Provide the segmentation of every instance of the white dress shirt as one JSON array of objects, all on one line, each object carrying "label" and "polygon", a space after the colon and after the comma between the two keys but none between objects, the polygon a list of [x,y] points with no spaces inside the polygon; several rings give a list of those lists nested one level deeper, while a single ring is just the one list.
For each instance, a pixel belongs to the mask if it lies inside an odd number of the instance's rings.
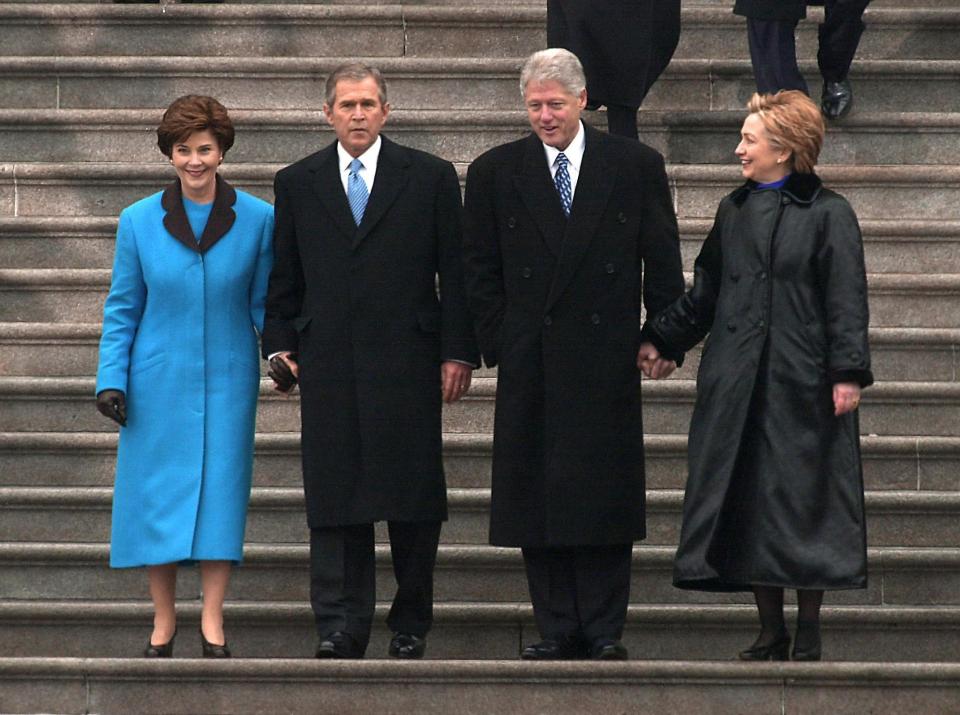
[{"label": "white dress shirt", "polygon": [[[568,159],[568,170],[571,186],[571,202],[575,195],[579,173],[585,149],[585,133],[582,121],[580,120],[577,133],[567,148],[562,151]],[[551,173],[551,177],[555,179],[557,168],[556,159],[561,150],[551,146],[543,144],[548,165]]]},{"label": "white dress shirt", "polygon": [[[372,192],[382,141],[379,135],[366,151],[356,158],[364,165],[358,173],[366,185],[369,196]],[[346,195],[348,191],[348,185],[350,165],[354,158],[344,148],[338,140],[337,147],[341,181]]]}]

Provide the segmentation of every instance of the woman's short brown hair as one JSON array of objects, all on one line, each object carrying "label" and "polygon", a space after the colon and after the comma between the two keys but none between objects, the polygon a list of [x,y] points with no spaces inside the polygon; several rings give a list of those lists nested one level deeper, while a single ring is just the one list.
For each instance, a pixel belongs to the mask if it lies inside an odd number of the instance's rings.
[{"label": "woman's short brown hair", "polygon": [[223,155],[232,147],[234,140],[234,127],[225,107],[213,97],[198,95],[185,95],[174,100],[167,109],[157,130],[158,145],[162,153],[168,157],[172,157],[172,149],[175,144],[184,140],[194,133],[209,130],[217,140],[220,150]]},{"label": "woman's short brown hair", "polygon": [[749,112],[759,116],[764,126],[768,140],[774,147],[789,150],[792,154],[792,169],[799,173],[813,173],[823,144],[826,127],[820,110],[806,94],[797,90],[783,90],[773,94],[753,94],[747,106]]}]

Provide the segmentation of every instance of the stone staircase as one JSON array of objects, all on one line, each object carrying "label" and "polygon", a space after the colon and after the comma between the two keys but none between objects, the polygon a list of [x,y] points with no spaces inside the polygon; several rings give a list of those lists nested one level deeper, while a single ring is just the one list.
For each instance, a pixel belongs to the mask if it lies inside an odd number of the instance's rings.
[{"label": "stone staircase", "polygon": [[[191,569],[180,575],[181,633],[174,660],[152,663],[137,657],[149,629],[150,609],[142,571],[110,571],[106,564],[116,431],[94,409],[92,398],[101,306],[108,287],[117,212],[170,180],[171,171],[153,145],[161,108],[187,91],[214,94],[229,107],[239,129],[224,172],[237,185],[270,200],[273,172],[332,139],[320,112],[323,77],[343,58],[361,56],[384,69],[395,109],[386,131],[399,141],[450,158],[461,172],[482,150],[526,132],[517,89],[521,58],[545,45],[543,2],[426,0],[393,5],[367,1],[200,5],[0,2],[0,712],[116,713],[449,712],[959,713],[960,689],[960,171],[954,159],[960,134],[960,0],[874,0],[854,73],[857,102],[854,114],[829,131],[820,174],[854,203],[864,229],[871,298],[871,335],[877,384],[865,393],[862,421],[868,520],[870,588],[828,595],[823,617],[826,663],[748,664],[730,660],[755,635],[755,615],[749,596],[680,592],[669,584],[685,475],[686,432],[693,400],[697,355],[670,380],[645,385],[650,537],[635,549],[632,600],[625,640],[635,660],[625,663],[522,663],[516,658],[523,644],[537,639],[518,552],[486,545],[495,371],[480,371],[468,398],[446,411],[444,440],[451,509],[438,560],[436,621],[427,660],[414,664],[384,660],[388,635],[380,618],[366,662],[315,662],[298,452],[298,403],[262,387],[246,557],[231,586],[226,626],[236,659],[221,664],[197,659],[198,581]],[[684,0],[682,40],[677,55],[640,114],[641,136],[667,156],[688,271],[721,197],[739,183],[731,155],[752,81],[742,20],[731,15],[729,0]],[[819,91],[814,58],[816,10],[799,30],[799,46],[812,91]],[[390,595],[389,549],[377,547],[382,599]]]}]

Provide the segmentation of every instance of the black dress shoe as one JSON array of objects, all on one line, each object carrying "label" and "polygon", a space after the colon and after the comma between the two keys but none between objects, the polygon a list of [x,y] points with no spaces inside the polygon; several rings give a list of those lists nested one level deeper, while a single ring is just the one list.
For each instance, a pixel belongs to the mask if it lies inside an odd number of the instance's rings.
[{"label": "black dress shoe", "polygon": [[761,644],[762,634],[753,645],[737,654],[739,659],[745,661],[788,661],[790,642],[790,636],[785,632],[771,642]]},{"label": "black dress shoe", "polygon": [[798,621],[797,626],[797,630],[792,653],[792,659],[795,661],[821,661],[821,643],[819,622]]},{"label": "black dress shoe", "polygon": [[202,646],[202,654],[204,658],[230,658],[232,655],[226,643],[217,645],[206,640],[201,628],[199,632]]},{"label": "black dress shoe", "polygon": [[611,639],[599,639],[592,644],[589,657],[593,660],[628,660],[628,652],[626,648],[619,640]]},{"label": "black dress shoe", "polygon": [[419,659],[424,656],[426,648],[426,639],[411,634],[399,633],[395,633],[389,645],[388,654],[392,657],[402,659]]},{"label": "black dress shoe", "polygon": [[824,82],[821,99],[821,111],[826,118],[833,120],[841,118],[850,111],[853,101],[852,87],[848,79],[837,82]]},{"label": "black dress shoe", "polygon": [[177,634],[176,628],[173,635],[167,643],[160,645],[153,645],[149,640],[147,646],[144,651],[144,657],[151,658],[172,658],[174,641]]},{"label": "black dress shoe", "polygon": [[315,657],[321,659],[359,659],[363,657],[363,653],[360,648],[358,643],[350,634],[340,631],[336,631],[322,638],[316,650]]},{"label": "black dress shoe", "polygon": [[530,645],[524,648],[521,654],[521,659],[526,660],[575,660],[584,658],[584,649],[578,639],[568,638],[561,639],[547,639]]}]

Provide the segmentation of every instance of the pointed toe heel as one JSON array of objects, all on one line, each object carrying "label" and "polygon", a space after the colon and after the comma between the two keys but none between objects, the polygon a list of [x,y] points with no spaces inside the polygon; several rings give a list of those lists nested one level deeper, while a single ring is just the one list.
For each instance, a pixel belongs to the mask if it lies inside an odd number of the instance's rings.
[{"label": "pointed toe heel", "polygon": [[789,660],[790,638],[787,634],[768,644],[760,646],[759,641],[747,649],[740,652],[738,655],[739,660],[746,661],[785,661]]},{"label": "pointed toe heel", "polygon": [[173,634],[167,643],[160,645],[153,645],[148,639],[148,644],[143,653],[144,657],[149,658],[172,658],[174,642],[177,634],[176,628]]},{"label": "pointed toe heel", "polygon": [[226,643],[221,645],[210,643],[205,637],[201,629],[199,630],[202,647],[202,654],[204,658],[231,658],[232,654]]}]

